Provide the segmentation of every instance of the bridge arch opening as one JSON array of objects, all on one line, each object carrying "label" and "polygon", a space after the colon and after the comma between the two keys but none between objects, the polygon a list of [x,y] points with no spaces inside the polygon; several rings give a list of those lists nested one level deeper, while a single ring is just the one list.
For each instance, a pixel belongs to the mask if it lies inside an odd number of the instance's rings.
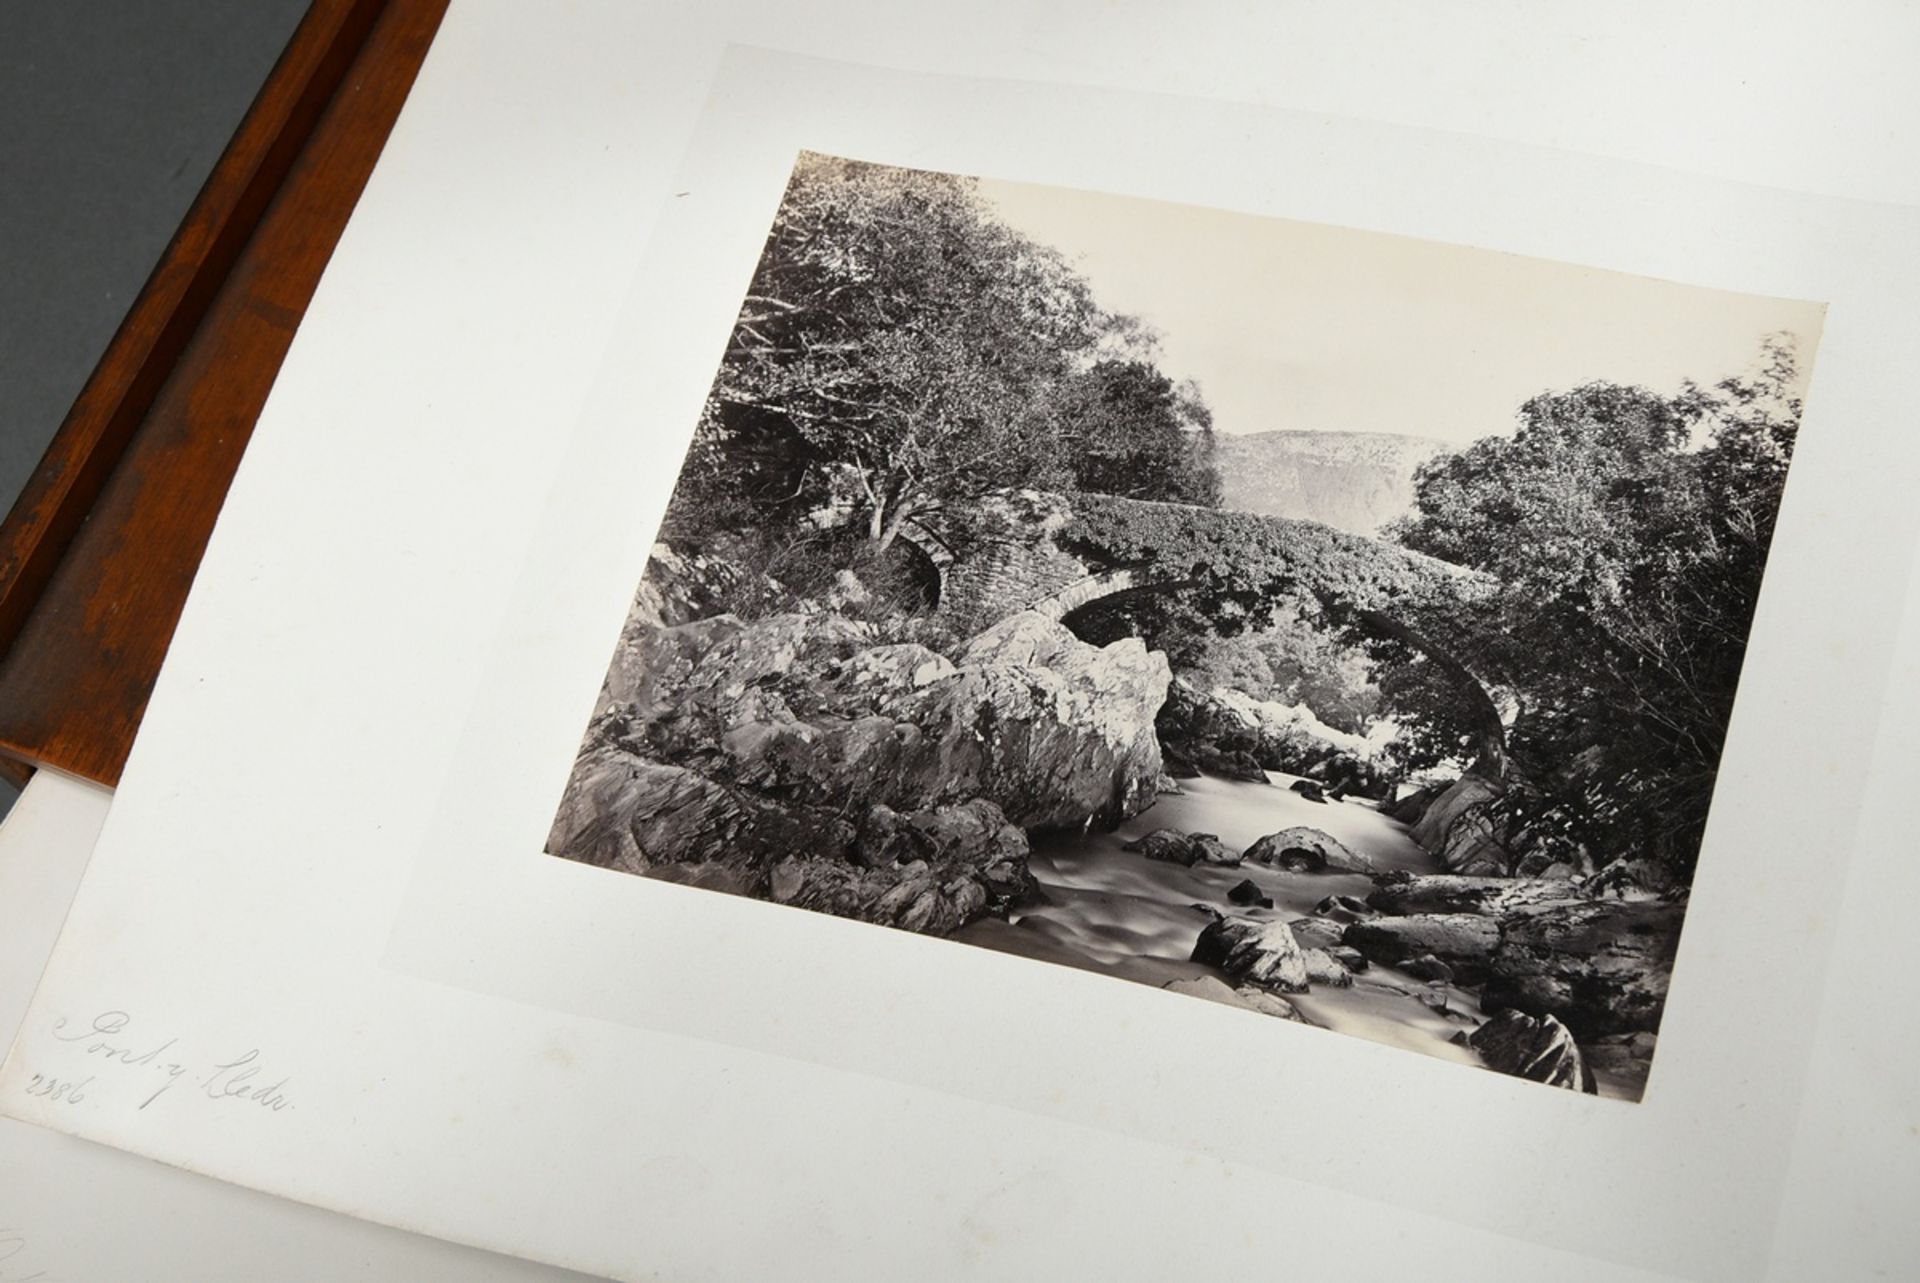
[{"label": "bridge arch opening", "polygon": [[1071,606],[1058,614],[1060,622],[1083,641],[1096,645],[1105,645],[1122,637],[1150,635],[1152,631],[1141,615],[1144,610],[1192,586],[1191,581],[1177,580],[1159,580],[1120,586]]},{"label": "bridge arch opening", "polygon": [[894,570],[914,597],[921,603],[923,612],[931,613],[939,607],[945,588],[943,569],[920,545],[904,540],[896,540],[891,551]]}]

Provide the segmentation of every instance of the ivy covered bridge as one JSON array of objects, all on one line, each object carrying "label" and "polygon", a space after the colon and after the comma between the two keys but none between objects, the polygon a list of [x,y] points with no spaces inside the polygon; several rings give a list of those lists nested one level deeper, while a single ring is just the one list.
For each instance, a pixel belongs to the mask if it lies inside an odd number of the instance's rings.
[{"label": "ivy covered bridge", "polygon": [[1100,495],[999,491],[964,510],[951,510],[905,523],[900,537],[922,556],[936,580],[940,613],[973,630],[1020,611],[1033,610],[1070,623],[1131,599],[1193,590],[1251,613],[1261,605],[1293,600],[1356,611],[1398,613],[1476,592],[1481,576],[1404,548],[1308,521],[1235,511]]},{"label": "ivy covered bridge", "polygon": [[1129,630],[1126,614],[1153,599],[1179,599],[1178,611],[1196,625],[1230,633],[1281,605],[1292,604],[1400,643],[1435,663],[1461,692],[1477,746],[1476,772],[1498,780],[1507,770],[1506,734],[1501,712],[1488,690],[1426,621],[1447,618],[1448,608],[1492,590],[1490,577],[1381,541],[1301,519],[1111,496],[1018,490],[992,493],[968,508],[906,522],[900,538],[920,554],[937,585],[938,611],[962,632],[975,632],[1019,611],[1039,611],[1097,643]]}]

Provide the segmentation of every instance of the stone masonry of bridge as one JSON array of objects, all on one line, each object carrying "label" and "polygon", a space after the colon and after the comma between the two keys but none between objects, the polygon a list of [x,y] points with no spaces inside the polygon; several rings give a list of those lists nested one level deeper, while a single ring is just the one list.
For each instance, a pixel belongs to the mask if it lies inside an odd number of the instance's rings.
[{"label": "stone masonry of bridge", "polygon": [[907,523],[901,536],[929,558],[940,575],[939,613],[970,629],[982,628],[1019,611],[1037,608],[1058,619],[1066,610],[1049,608],[1053,597],[1099,578],[1102,568],[1090,566],[1058,545],[1057,537],[1073,516],[1064,496],[1032,491],[1016,491],[989,495],[963,514]]},{"label": "stone masonry of bridge", "polygon": [[[995,493],[962,510],[908,521],[900,537],[927,558],[939,580],[939,612],[964,631],[976,631],[1019,611],[1035,610],[1057,620],[1101,598],[1155,588],[1173,589],[1185,583],[1149,563],[1130,565],[1099,564],[1062,545],[1060,536],[1074,518],[1071,496],[1022,489]],[[1355,536],[1337,535],[1342,540],[1368,543],[1381,561],[1428,572],[1439,567],[1451,575],[1463,573],[1415,553]],[[1276,526],[1321,528],[1309,523],[1269,518]],[[1162,507],[1169,505],[1107,498],[1103,502]],[[1199,516],[1208,510],[1186,510]]]},{"label": "stone masonry of bridge", "polygon": [[[1080,500],[1143,531],[1166,531],[1165,559],[1158,558],[1152,541],[1134,537],[1120,543],[1146,559],[1135,564],[1095,564],[1096,553],[1075,551],[1093,541],[1065,536],[1075,521],[1074,497],[1030,490],[990,494],[963,510],[905,523],[900,536],[928,559],[939,580],[939,614],[966,636],[1026,609],[1063,621],[1076,610],[1121,594],[1176,590],[1190,584],[1198,572],[1340,607],[1369,629],[1419,651],[1456,679],[1474,712],[1480,753],[1473,771],[1486,778],[1504,778],[1506,751],[1503,716],[1484,685],[1446,646],[1413,627],[1405,612],[1437,594],[1473,596],[1494,586],[1488,577],[1393,545],[1302,520],[1101,496]],[[1192,556],[1201,549],[1218,561],[1197,569]]]}]

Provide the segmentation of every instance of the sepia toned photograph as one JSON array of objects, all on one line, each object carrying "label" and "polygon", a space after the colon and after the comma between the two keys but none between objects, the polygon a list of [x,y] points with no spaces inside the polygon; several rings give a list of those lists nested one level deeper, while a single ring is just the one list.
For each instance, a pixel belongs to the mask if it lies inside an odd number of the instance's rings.
[{"label": "sepia toned photograph", "polygon": [[1480,249],[1155,201],[804,154],[795,166],[727,343],[552,824],[550,856],[1015,954],[1598,1096],[1637,1101],[1645,1091],[1823,317],[1821,304],[1744,295]]}]

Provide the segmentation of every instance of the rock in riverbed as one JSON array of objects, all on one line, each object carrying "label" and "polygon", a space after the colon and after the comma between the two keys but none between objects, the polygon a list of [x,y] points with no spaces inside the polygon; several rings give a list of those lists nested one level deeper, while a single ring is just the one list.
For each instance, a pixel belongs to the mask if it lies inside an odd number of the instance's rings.
[{"label": "rock in riverbed", "polygon": [[1400,969],[1417,979],[1428,981],[1451,982],[1454,978],[1453,969],[1430,952],[1411,958],[1400,964]]},{"label": "rock in riverbed", "polygon": [[1346,927],[1337,920],[1317,917],[1309,917],[1290,921],[1288,925],[1296,940],[1304,948],[1322,948],[1330,951],[1340,944]]},{"label": "rock in riverbed", "polygon": [[1484,984],[1481,1007],[1490,1014],[1512,1008],[1536,1017],[1554,1016],[1584,1041],[1607,1035],[1655,1029],[1663,1008],[1684,905],[1651,899],[1596,899],[1569,880],[1539,877],[1389,874],[1380,878],[1365,903],[1384,914],[1342,938],[1375,960],[1419,972],[1431,970],[1418,956],[1429,951],[1464,984]]},{"label": "rock in riverbed", "polygon": [[1285,924],[1261,922],[1250,918],[1228,917],[1207,926],[1201,933],[1192,951],[1192,961],[1219,968],[1235,981],[1295,994],[1309,989],[1309,973],[1305,953]]},{"label": "rock in riverbed", "polygon": [[1343,923],[1355,921],[1375,916],[1375,911],[1364,901],[1356,897],[1347,895],[1334,895],[1325,897],[1315,905],[1312,912],[1316,916]]},{"label": "rock in riverbed", "polygon": [[1501,1072],[1543,1083],[1590,1093],[1595,1092],[1594,1080],[1570,1031],[1551,1015],[1537,1019],[1516,1011],[1504,1011],[1463,1039],[1464,1043],[1479,1053],[1489,1066]]},{"label": "rock in riverbed", "polygon": [[1357,974],[1367,971],[1370,965],[1366,957],[1357,950],[1343,945],[1337,945],[1327,949],[1327,953],[1350,971]]},{"label": "rock in riverbed", "polygon": [[1149,859],[1191,866],[1202,863],[1226,867],[1239,866],[1242,856],[1226,847],[1215,834],[1189,834],[1172,828],[1155,830],[1123,845],[1123,850],[1141,853]]},{"label": "rock in riverbed", "polygon": [[1504,792],[1502,785],[1469,773],[1436,795],[1423,809],[1409,836],[1437,857],[1449,870],[1464,874],[1501,874],[1509,871],[1512,859],[1502,842],[1502,834],[1493,814],[1492,805]]},{"label": "rock in riverbed", "polygon": [[1491,918],[1468,914],[1443,914],[1377,918],[1347,925],[1341,941],[1380,965],[1396,966],[1426,954],[1450,967],[1458,983],[1477,984],[1487,975],[1489,962],[1501,939],[1499,925]]},{"label": "rock in riverbed", "polygon": [[1295,826],[1259,838],[1243,853],[1243,858],[1297,872],[1374,872],[1374,866],[1369,859],[1352,851],[1332,835],[1308,826]]},{"label": "rock in riverbed", "polygon": [[1329,949],[1308,948],[1303,950],[1309,983],[1313,985],[1324,985],[1337,988],[1349,987],[1352,983],[1353,970],[1335,957]]},{"label": "rock in riverbed", "polygon": [[1255,882],[1246,878],[1228,891],[1228,899],[1231,903],[1240,906],[1256,906],[1268,909],[1273,908],[1273,902]]}]

